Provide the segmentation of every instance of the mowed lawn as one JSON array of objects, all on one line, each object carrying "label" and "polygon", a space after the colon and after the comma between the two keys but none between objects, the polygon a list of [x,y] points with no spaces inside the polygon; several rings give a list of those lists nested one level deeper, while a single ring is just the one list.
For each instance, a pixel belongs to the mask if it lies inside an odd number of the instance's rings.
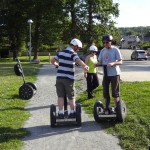
[{"label": "mowed lawn", "polygon": [[[120,140],[120,144],[124,150],[149,150],[150,148],[150,82],[121,82],[121,98],[125,101],[127,108],[127,116],[124,123],[118,123],[115,121],[111,120],[100,123],[105,130],[109,133],[110,133],[115,136],[118,136]],[[78,101],[79,102],[83,105],[86,112],[92,115],[93,117],[93,107],[95,102],[98,101],[102,101],[104,105],[105,103],[102,94],[102,87],[99,87],[94,91],[95,97],[92,99],[87,100],[87,94],[83,93],[79,96]],[[111,106],[114,106],[113,99],[111,99]]]},{"label": "mowed lawn", "polygon": [[[126,150],[148,150],[149,145],[150,131],[150,82],[132,82],[134,83],[126,82],[121,82],[121,95],[122,99],[126,102],[127,108],[127,117],[124,123],[118,123],[114,121],[110,121],[102,123],[101,124],[107,132],[119,137],[120,141],[120,145]],[[1,59],[0,62],[0,150],[20,150],[23,145],[21,138],[25,137],[25,136],[31,134],[22,128],[25,122],[29,118],[30,114],[24,109],[28,104],[29,100],[23,100],[19,98],[18,93],[19,87],[24,83],[21,77],[15,75],[13,68],[16,63],[10,59]],[[36,80],[36,75],[40,66],[44,63],[49,63],[48,57],[40,57],[41,63],[39,64],[30,64],[26,57],[21,57],[20,59],[24,72],[26,81],[35,82]],[[91,114],[93,118],[93,107],[96,100],[100,100],[103,101],[102,92],[102,87],[100,87],[95,90],[95,98],[93,99],[87,100],[87,96],[86,93],[82,93],[78,99],[78,100],[83,106],[87,113]],[[113,100],[110,101],[113,102]]]},{"label": "mowed lawn", "polygon": [[[0,59],[0,150],[19,150],[23,144],[20,139],[24,137],[29,134],[30,134],[22,128],[25,121],[29,118],[30,114],[26,111],[25,112],[24,107],[28,104],[28,100],[23,100],[19,98],[18,93],[19,87],[23,84],[23,80],[21,76],[16,76],[14,72],[14,65],[17,63],[11,59]],[[36,75],[38,71],[38,68],[42,65],[38,64],[30,64],[29,61],[24,58],[21,58],[21,62],[24,72],[26,81],[29,81],[34,83],[36,80]]]}]

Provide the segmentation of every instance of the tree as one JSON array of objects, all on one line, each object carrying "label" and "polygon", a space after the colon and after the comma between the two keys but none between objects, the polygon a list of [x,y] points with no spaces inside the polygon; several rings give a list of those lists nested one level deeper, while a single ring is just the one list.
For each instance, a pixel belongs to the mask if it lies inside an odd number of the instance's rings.
[{"label": "tree", "polygon": [[89,45],[94,42],[95,43],[101,45],[101,38],[103,34],[110,33],[116,36],[118,34],[117,30],[114,26],[115,22],[112,20],[112,16],[116,17],[119,15],[118,4],[114,4],[112,0],[104,1],[106,0],[50,0],[52,1],[46,0],[45,1],[39,0],[28,0],[24,1],[14,0],[3,0],[5,3],[5,8],[0,6],[0,11],[5,10],[5,14],[6,26],[4,31],[2,32],[7,34],[7,37],[12,45],[11,47],[14,55],[13,58],[17,57],[19,52],[21,51],[21,46],[24,41],[27,43],[29,41],[27,21],[28,19],[32,19],[34,23],[32,25],[32,43],[34,55],[33,60],[38,59],[38,50],[44,45],[52,46],[57,43],[68,43],[73,37],[80,38],[85,44]]},{"label": "tree", "polygon": [[85,9],[81,9],[81,14],[80,12],[81,19],[82,17],[84,18],[80,20],[84,21],[81,23],[84,23],[84,29],[86,30],[83,35],[83,37],[87,37],[88,38],[84,40],[89,44],[94,43],[100,40],[102,36],[103,35],[107,33],[111,33],[112,28],[114,28],[114,26],[115,22],[112,20],[112,16],[118,17],[117,16],[119,15],[118,4],[116,3],[114,3],[114,5],[112,0],[104,1],[106,0],[84,0],[84,2],[80,3],[80,6],[84,8]]}]

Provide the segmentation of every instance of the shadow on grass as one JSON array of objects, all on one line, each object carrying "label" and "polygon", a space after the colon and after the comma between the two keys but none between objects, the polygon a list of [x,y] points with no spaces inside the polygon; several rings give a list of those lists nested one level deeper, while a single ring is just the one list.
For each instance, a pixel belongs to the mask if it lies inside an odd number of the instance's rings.
[{"label": "shadow on grass", "polygon": [[0,143],[7,142],[14,139],[20,139],[26,136],[30,135],[30,133],[26,131],[26,130],[22,128],[18,129],[13,129],[9,127],[0,127]]}]

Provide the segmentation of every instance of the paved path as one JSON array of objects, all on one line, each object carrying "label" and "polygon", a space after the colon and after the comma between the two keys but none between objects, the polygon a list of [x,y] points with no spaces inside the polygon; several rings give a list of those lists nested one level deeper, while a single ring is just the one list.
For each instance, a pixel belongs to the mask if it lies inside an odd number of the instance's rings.
[{"label": "paved path", "polygon": [[132,82],[137,81],[150,81],[150,61],[125,61],[124,60],[123,65],[119,66],[121,67],[121,79],[124,81],[128,81]]},{"label": "paved path", "polygon": [[[52,128],[50,126],[50,104],[55,103],[56,105],[57,96],[56,98],[55,85],[55,79],[56,69],[51,65],[44,65],[40,70],[38,75],[38,79],[36,83],[38,88],[37,94],[30,100],[29,105],[25,110],[30,111],[31,115],[32,115],[26,123],[24,127],[29,131],[31,132],[31,136],[29,136],[23,139],[25,143],[25,148],[24,146],[23,150],[121,150],[121,147],[118,145],[119,141],[116,137],[106,133],[100,124],[99,124],[94,121],[93,117],[88,116],[83,110],[82,113],[82,125],[81,127],[73,126],[67,126]],[[77,78],[81,73],[81,69],[78,69],[78,73],[76,74]]]}]

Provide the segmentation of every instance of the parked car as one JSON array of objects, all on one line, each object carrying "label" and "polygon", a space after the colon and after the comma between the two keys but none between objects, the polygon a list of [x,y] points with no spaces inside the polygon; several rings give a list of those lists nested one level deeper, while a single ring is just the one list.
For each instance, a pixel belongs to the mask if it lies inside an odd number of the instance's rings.
[{"label": "parked car", "polygon": [[138,60],[142,59],[147,60],[147,58],[148,58],[146,53],[145,50],[136,50],[132,52],[131,56],[131,60]]}]

